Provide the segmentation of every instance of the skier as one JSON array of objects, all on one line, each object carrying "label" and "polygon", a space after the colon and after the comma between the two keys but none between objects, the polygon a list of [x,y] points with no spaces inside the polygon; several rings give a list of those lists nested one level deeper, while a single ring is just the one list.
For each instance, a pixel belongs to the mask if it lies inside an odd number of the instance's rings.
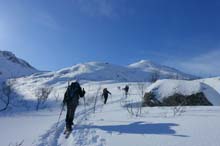
[{"label": "skier", "polygon": [[107,89],[108,88],[104,88],[103,91],[102,95],[104,98],[104,104],[108,103],[107,102],[108,96],[108,94],[112,95],[111,94]]},{"label": "skier", "polygon": [[84,87],[83,89],[81,88],[79,83],[77,81],[72,83],[71,83],[70,87],[69,85],[64,95],[63,104],[64,106],[67,105],[66,123],[66,131],[72,131],[73,119],[74,119],[75,111],[77,107],[79,102],[79,98],[82,97],[84,97],[85,93]]},{"label": "skier", "polygon": [[126,99],[128,94],[129,88],[129,86],[127,85],[126,84],[125,88],[122,89],[126,92],[125,93]]}]

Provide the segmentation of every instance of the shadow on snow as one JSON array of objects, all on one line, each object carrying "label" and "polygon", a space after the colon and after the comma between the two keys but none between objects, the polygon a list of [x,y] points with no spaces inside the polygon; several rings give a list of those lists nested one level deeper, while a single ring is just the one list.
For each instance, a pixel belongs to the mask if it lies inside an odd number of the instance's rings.
[{"label": "shadow on snow", "polygon": [[110,133],[115,132],[117,132],[121,134],[149,134],[166,135],[170,135],[183,137],[187,137],[189,136],[181,135],[175,135],[176,133],[177,132],[170,127],[179,126],[178,124],[170,123],[151,123],[139,122],[135,122],[127,125],[106,125],[102,126],[94,125],[83,125],[76,128],[79,129],[86,128],[90,129],[94,129],[93,128],[102,130]]}]

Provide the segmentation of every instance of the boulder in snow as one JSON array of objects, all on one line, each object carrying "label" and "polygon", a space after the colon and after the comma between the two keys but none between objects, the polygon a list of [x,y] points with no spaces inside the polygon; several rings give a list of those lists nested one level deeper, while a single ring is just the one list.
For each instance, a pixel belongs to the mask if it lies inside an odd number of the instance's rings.
[{"label": "boulder in snow", "polygon": [[178,80],[173,80],[168,79],[164,80],[160,80],[156,82],[147,88],[147,93],[145,94],[144,101],[144,105],[153,106],[158,106],[162,105],[167,106],[188,105],[188,106],[199,105],[220,105],[220,94],[214,89],[208,85],[199,81],[199,80],[192,81]]}]

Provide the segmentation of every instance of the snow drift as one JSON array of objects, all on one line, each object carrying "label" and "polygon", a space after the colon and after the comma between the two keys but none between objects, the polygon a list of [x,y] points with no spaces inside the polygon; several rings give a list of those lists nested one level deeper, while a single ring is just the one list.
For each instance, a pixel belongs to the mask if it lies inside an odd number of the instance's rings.
[{"label": "snow drift", "polygon": [[214,77],[212,78],[208,78],[200,79],[199,81],[204,83],[208,85],[214,89],[220,94],[220,77]]}]

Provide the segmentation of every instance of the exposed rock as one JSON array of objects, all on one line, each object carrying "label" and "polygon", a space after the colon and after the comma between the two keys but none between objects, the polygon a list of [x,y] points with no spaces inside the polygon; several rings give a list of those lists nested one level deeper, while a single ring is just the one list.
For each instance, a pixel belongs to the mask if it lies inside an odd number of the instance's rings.
[{"label": "exposed rock", "polygon": [[151,92],[147,93],[146,92],[143,98],[143,104],[141,105],[146,106],[160,106],[163,104],[158,100],[156,99],[154,94]]},{"label": "exposed rock", "polygon": [[204,93],[201,92],[187,96],[179,94],[175,94],[171,96],[162,99],[164,100],[160,101],[159,101],[152,92],[148,92],[150,93],[145,93],[143,100],[143,106],[180,106],[178,105],[187,106],[212,106],[213,104],[205,97]]}]

